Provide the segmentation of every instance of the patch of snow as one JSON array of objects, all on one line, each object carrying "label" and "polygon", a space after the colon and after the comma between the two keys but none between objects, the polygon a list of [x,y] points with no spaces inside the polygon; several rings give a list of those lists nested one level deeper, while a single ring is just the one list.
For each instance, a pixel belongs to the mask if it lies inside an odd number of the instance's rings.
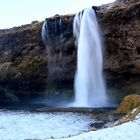
[{"label": "patch of snow", "polygon": [[135,118],[136,119],[140,118],[140,113],[138,114],[137,115]]},{"label": "patch of snow", "polygon": [[96,131],[93,131],[81,134],[70,138],[65,138],[60,140],[140,140],[140,114],[136,116],[137,120],[134,120],[120,125],[109,128],[104,129]]},{"label": "patch of snow", "polygon": [[133,109],[131,112],[132,114],[136,112],[137,110],[137,108]]},{"label": "patch of snow", "polygon": [[135,120],[116,126],[95,131],[86,132],[89,128],[89,124],[94,122],[90,115],[85,115],[78,113],[39,113],[19,112],[15,112],[1,111],[0,114],[0,140],[51,140],[55,139],[58,140],[140,140],[140,113],[137,115]]},{"label": "patch of snow", "polygon": [[41,140],[41,139],[45,140],[49,138],[56,138],[67,137],[70,135],[76,135],[80,133],[88,130],[89,128],[90,123],[94,121],[93,120],[89,115],[85,115],[78,113],[39,113],[19,112],[10,112],[4,111],[0,112],[0,140],[24,140],[31,139],[29,140],[37,139]]}]

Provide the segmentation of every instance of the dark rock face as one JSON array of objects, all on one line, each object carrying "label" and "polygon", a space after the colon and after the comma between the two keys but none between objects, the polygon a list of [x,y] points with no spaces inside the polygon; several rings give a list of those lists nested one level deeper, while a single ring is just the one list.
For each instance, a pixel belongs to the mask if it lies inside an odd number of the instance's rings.
[{"label": "dark rock face", "polygon": [[103,17],[101,20],[101,22],[103,26],[103,33],[105,37],[106,51],[106,59],[105,69],[109,69],[114,72],[121,73],[123,73],[140,74],[140,69],[139,65],[140,59],[139,60],[140,54],[139,52],[140,46],[139,47],[140,41],[140,27],[138,26],[140,23],[140,10],[138,7],[140,6],[140,2],[136,3],[132,3],[124,5],[123,6],[119,5],[113,7],[109,10],[104,10],[102,11]]},{"label": "dark rock face", "polygon": [[74,76],[75,68],[76,59],[75,61],[76,56],[74,44],[73,34],[72,30],[73,22],[73,16],[69,15],[65,16],[61,16],[57,15],[55,17],[51,18],[45,20],[46,24],[45,25],[45,41],[47,53],[48,65],[48,85],[51,87],[58,87],[63,88],[71,86],[70,87],[72,88]]},{"label": "dark rock face", "polygon": [[118,92],[123,92],[128,94],[135,93],[140,94],[140,62],[140,55],[139,51],[140,47],[140,15],[140,10],[139,5],[140,7],[140,1],[138,0],[133,0],[128,2],[127,0],[119,0],[114,3],[114,6],[112,3],[112,7],[106,7],[105,9],[99,10],[102,17],[100,20],[100,22],[102,25],[103,30],[103,34],[105,38],[105,65],[104,67],[107,81],[107,85],[114,88],[115,89],[119,89]]},{"label": "dark rock face", "polygon": [[[48,23],[48,38],[47,47],[45,48],[41,38],[41,30],[43,23],[41,22],[36,22],[31,24],[0,31],[0,84],[7,87],[15,89],[24,89],[45,90],[45,88],[71,88],[72,90],[73,85],[74,77],[76,66],[76,50],[74,44],[74,40],[72,32],[73,15],[61,16],[57,15],[53,17],[46,19]],[[114,3],[109,5],[105,5],[101,7],[97,7],[96,10],[98,17],[103,33],[105,45],[104,70],[108,88],[110,93],[116,92],[129,94],[131,92],[140,94],[140,86],[140,25],[140,0],[131,0],[128,4],[127,0],[119,0]],[[2,95],[4,99],[6,97]]]},{"label": "dark rock face", "polygon": [[0,33],[0,84],[6,86],[12,88],[20,89],[36,88],[36,85],[41,87],[42,80],[44,80],[47,75],[46,71],[47,65],[47,58],[45,50],[42,41],[40,37],[40,32],[42,24],[43,23],[34,23],[34,24],[17,27],[11,29],[5,30],[1,30]]}]

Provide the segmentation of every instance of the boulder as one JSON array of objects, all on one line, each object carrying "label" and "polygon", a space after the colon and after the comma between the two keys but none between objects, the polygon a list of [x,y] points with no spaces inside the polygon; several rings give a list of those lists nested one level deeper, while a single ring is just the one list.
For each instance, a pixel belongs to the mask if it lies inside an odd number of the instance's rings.
[{"label": "boulder", "polygon": [[134,109],[134,108],[139,107],[140,107],[140,95],[128,95],[130,96],[126,96],[123,100],[118,108],[117,107],[116,113],[128,113]]}]

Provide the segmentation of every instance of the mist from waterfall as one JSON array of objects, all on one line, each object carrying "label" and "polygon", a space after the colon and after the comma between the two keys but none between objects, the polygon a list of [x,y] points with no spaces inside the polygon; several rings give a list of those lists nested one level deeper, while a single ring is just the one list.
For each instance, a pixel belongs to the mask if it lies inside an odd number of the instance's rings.
[{"label": "mist from waterfall", "polygon": [[102,44],[101,37],[95,11],[91,8],[89,8],[82,11],[75,15],[73,26],[73,32],[76,39],[75,44],[78,48],[77,55],[77,70],[75,76],[75,101],[74,106],[83,107],[92,107],[90,106],[99,107],[106,107],[107,105],[107,98],[105,86],[103,76],[103,59]]}]

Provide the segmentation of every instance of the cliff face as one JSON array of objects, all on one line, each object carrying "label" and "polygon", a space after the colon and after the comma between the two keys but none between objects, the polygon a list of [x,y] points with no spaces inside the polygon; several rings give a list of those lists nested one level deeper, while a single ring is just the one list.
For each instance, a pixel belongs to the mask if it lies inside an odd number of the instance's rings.
[{"label": "cliff face", "polygon": [[140,1],[138,0],[126,1],[128,0],[119,0],[110,6],[111,5],[109,5],[103,8],[103,7],[98,10],[100,11],[102,18],[99,20],[102,25],[103,30],[103,34],[105,38],[105,66],[104,68],[106,73],[106,77],[109,85],[114,88],[119,89],[119,92],[134,93],[140,94],[140,25],[140,11],[139,7],[140,5]]},{"label": "cliff face", "polygon": [[72,29],[73,27],[73,15],[62,16],[56,15],[56,16],[52,18],[46,19],[47,25],[47,31],[45,32],[49,33],[45,36],[48,38],[46,43],[46,47],[48,63],[48,85],[51,87],[72,87],[75,70],[76,56],[76,52],[74,44],[73,33]]},{"label": "cliff face", "polygon": [[5,85],[12,88],[29,88],[31,87],[36,88],[36,84],[41,87],[42,80],[44,80],[47,74],[46,73],[47,62],[46,55],[45,53],[43,44],[41,40],[40,33],[42,23],[36,22],[38,23],[32,23],[31,25],[27,25],[6,30],[1,30],[0,33],[0,80],[0,84],[5,86]]},{"label": "cliff face", "polygon": [[103,33],[105,37],[106,51],[106,64],[105,69],[109,69],[114,72],[121,73],[127,73],[127,72],[131,74],[140,74],[139,68],[140,46],[140,22],[140,18],[139,1],[135,2],[137,3],[133,3],[118,5],[113,4],[115,5],[111,9],[105,10],[102,11],[102,17],[101,22],[103,26]]},{"label": "cliff face", "polygon": [[[56,87],[61,88],[72,88],[73,86],[74,77],[76,66],[76,50],[74,46],[74,39],[72,33],[73,15],[62,16],[57,15],[46,20],[49,22],[48,31],[49,39],[47,43],[47,47],[45,48],[41,39],[41,30],[43,22],[35,22],[31,24],[0,31],[0,84],[7,87],[15,89],[26,89],[45,90],[46,86],[48,88]],[[109,92],[139,93],[140,89],[140,25],[140,0],[133,0],[128,2],[127,0],[119,0],[109,5],[105,5],[97,8],[97,13],[99,22],[101,26],[103,33],[105,46],[104,69],[105,76]]]}]

